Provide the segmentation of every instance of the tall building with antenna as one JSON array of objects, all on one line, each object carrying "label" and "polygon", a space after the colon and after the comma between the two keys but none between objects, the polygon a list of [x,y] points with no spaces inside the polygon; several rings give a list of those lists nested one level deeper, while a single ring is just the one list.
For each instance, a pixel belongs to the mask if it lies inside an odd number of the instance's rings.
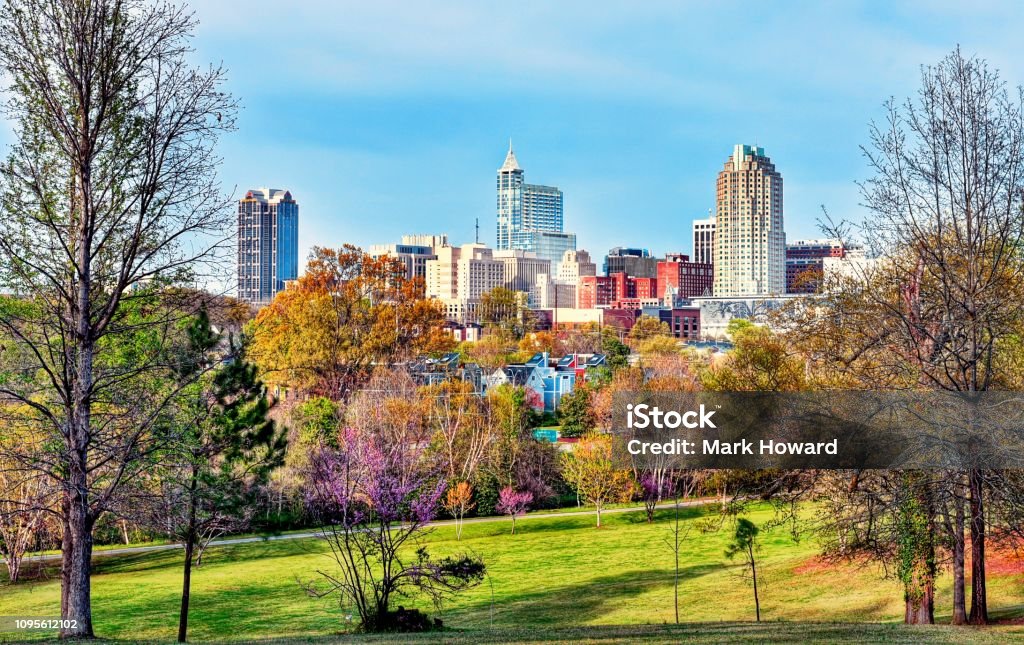
[{"label": "tall building with antenna", "polygon": [[557,187],[525,183],[524,172],[519,165],[510,140],[507,154],[503,164],[497,173],[497,213],[496,250],[518,250],[531,251],[553,262],[559,262],[565,250],[575,250],[575,235],[564,233],[563,192]]}]

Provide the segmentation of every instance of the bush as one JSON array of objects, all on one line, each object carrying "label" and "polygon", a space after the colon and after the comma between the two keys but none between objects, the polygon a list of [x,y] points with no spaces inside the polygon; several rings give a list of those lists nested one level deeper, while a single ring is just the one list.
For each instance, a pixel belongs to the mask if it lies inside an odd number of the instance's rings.
[{"label": "bush", "polygon": [[443,628],[443,624],[439,618],[432,621],[428,616],[418,609],[409,609],[399,606],[397,610],[388,612],[378,621],[379,631],[408,633],[415,632],[423,632]]},{"label": "bush", "polygon": [[501,486],[496,477],[489,473],[481,473],[478,477],[474,489],[474,498],[476,502],[475,516],[490,516],[497,515],[496,509],[499,499]]}]

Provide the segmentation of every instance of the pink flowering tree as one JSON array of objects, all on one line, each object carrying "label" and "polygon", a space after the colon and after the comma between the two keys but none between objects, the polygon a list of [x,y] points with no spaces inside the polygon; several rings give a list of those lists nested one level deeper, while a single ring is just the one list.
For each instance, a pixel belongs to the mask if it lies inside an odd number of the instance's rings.
[{"label": "pink flowering tree", "polygon": [[499,512],[510,516],[512,520],[512,527],[511,534],[515,534],[515,527],[516,517],[525,513],[533,499],[533,494],[528,491],[516,491],[512,486],[505,486],[499,493],[499,500],[495,508]]},{"label": "pink flowering tree", "polygon": [[321,580],[306,585],[307,592],[319,597],[337,593],[342,607],[354,607],[364,631],[417,631],[431,628],[424,616],[416,611],[391,611],[391,603],[395,598],[423,594],[439,606],[443,599],[481,583],[486,568],[480,559],[467,556],[432,559],[422,541],[434,517],[445,486],[445,481],[422,467],[421,450],[409,444],[390,445],[348,428],[343,434],[339,449],[322,448],[311,457],[306,504],[321,525],[321,536],[328,544],[339,571],[317,570]]},{"label": "pink flowering tree", "polygon": [[671,473],[659,469],[644,471],[640,478],[640,487],[648,523],[653,523],[657,505],[664,500],[672,497],[675,493],[675,484]]}]

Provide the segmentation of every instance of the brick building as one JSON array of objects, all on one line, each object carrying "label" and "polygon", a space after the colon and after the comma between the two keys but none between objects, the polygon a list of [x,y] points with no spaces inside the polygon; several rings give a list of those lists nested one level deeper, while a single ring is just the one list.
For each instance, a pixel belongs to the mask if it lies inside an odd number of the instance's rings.
[{"label": "brick building", "polygon": [[692,340],[696,340],[700,338],[700,307],[685,307],[683,308],[663,309],[660,313],[660,319],[668,325],[674,337],[682,339]]},{"label": "brick building", "polygon": [[656,299],[658,290],[658,278],[648,277],[638,278],[629,276],[624,273],[614,273],[608,276],[587,276],[581,277],[577,291],[577,299],[579,308],[612,307],[617,307],[620,302],[628,300],[641,300]]},{"label": "brick building", "polygon": [[691,261],[688,255],[680,254],[667,254],[664,260],[657,263],[657,298],[664,299],[667,288],[671,287],[679,298],[690,298],[710,295],[713,284],[713,270],[711,264]]},{"label": "brick building", "polygon": [[824,258],[842,258],[846,254],[840,239],[819,239],[817,240],[799,240],[786,245],[786,293],[812,293],[816,291],[823,273]]}]

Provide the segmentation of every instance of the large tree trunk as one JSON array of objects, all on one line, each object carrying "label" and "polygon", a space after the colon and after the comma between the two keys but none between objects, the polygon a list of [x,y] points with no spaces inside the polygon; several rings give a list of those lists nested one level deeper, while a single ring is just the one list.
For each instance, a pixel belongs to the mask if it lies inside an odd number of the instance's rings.
[{"label": "large tree trunk", "polygon": [[[93,370],[93,348],[87,341],[89,308],[88,275],[80,281],[78,292],[78,325],[79,345],[75,352],[75,378],[73,392],[74,399],[68,426],[68,473],[65,494],[67,499],[63,559],[62,581],[63,585],[62,618],[69,622],[60,629],[60,638],[94,638],[91,611],[91,559],[93,543],[92,531],[94,519],[89,505],[88,456],[91,416],[90,400]],[[81,251],[78,258],[84,265],[87,260]]]},{"label": "large tree trunk", "polygon": [[84,450],[76,450],[71,462],[68,496],[66,534],[62,543],[65,547],[62,556],[62,618],[69,622],[60,631],[60,638],[94,638],[91,611],[91,558],[93,545],[92,530],[93,519],[90,514],[88,505]]},{"label": "large tree trunk", "polygon": [[190,587],[195,541],[191,535],[186,539],[182,595],[179,617],[178,636],[178,641],[183,643],[187,641],[188,617],[190,598]]},{"label": "large tree trunk", "polygon": [[61,504],[62,513],[61,516],[61,525],[62,529],[61,542],[62,565],[61,570],[61,614],[62,618],[68,615],[70,581],[70,568],[67,564],[66,555],[71,553],[71,532],[68,519],[69,521],[70,514],[68,510],[68,506],[70,501],[70,496],[66,492],[62,495]]},{"label": "large tree trunk", "polygon": [[972,469],[969,474],[970,488],[970,522],[972,565],[971,594],[971,605],[969,619],[970,624],[988,624],[986,580],[985,571],[985,527],[982,474],[979,469]]},{"label": "large tree trunk", "polygon": [[20,576],[20,570],[22,559],[22,554],[15,554],[9,551],[3,555],[8,571],[8,577],[11,584],[17,583]]},{"label": "large tree trunk", "polygon": [[905,621],[906,624],[934,624],[934,580],[921,581],[922,589],[919,597],[911,597],[910,595],[906,598]]}]

